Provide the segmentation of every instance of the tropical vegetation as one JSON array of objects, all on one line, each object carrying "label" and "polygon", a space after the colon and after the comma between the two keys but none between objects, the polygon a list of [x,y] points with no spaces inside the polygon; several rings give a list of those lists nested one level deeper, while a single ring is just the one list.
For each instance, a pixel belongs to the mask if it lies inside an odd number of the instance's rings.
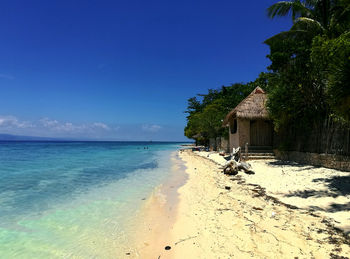
[{"label": "tropical vegetation", "polygon": [[272,63],[267,67],[268,73],[263,73],[254,81],[246,84],[240,83],[214,90],[210,89],[207,94],[201,94],[188,100],[187,119],[187,125],[185,129],[185,135],[203,143],[208,143],[209,138],[226,136],[227,131],[222,128],[221,122],[228,111],[232,109],[258,85],[268,92],[268,99],[267,108],[274,123],[275,129],[285,140],[283,145],[288,148],[288,143],[295,141],[297,136],[306,138],[308,134],[329,120],[345,127],[349,127],[350,117],[350,0],[292,0],[278,2],[267,8],[267,14],[271,19],[283,16],[290,16],[293,24],[290,30],[280,33],[264,41],[270,48],[269,58]]}]

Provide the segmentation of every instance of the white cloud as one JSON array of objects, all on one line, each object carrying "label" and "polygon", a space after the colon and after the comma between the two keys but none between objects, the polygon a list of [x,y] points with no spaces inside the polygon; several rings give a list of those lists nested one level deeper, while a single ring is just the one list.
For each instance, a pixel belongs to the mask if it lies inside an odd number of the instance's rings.
[{"label": "white cloud", "polygon": [[88,136],[93,137],[103,135],[106,131],[110,131],[112,135],[114,128],[110,128],[108,125],[101,122],[97,122],[84,124],[77,124],[70,122],[63,122],[45,117],[37,121],[30,122],[26,121],[22,121],[14,116],[0,116],[0,132],[5,132],[15,134],[19,134],[45,136]]},{"label": "white cloud", "polygon": [[57,126],[60,123],[56,120],[51,120],[48,118],[43,118],[38,121],[45,127],[49,128]]},{"label": "white cloud", "polygon": [[155,124],[107,124],[100,121],[97,121],[89,123],[77,123],[66,121],[62,121],[50,118],[44,117],[38,120],[26,121],[11,115],[0,115],[0,133],[19,135],[44,137],[82,139],[98,139],[121,140],[144,140],[146,139],[169,140],[169,133],[173,135],[173,131],[167,126],[163,126]]},{"label": "white cloud", "polygon": [[53,128],[58,131],[71,132],[80,132],[86,127],[83,125],[74,125],[74,124],[70,122],[66,122],[64,123],[60,123]]},{"label": "white cloud", "polygon": [[142,129],[143,131],[154,132],[158,132],[162,127],[160,125],[152,124],[153,125],[148,124],[144,124],[143,126],[142,124]]},{"label": "white cloud", "polygon": [[19,121],[16,117],[12,116],[0,116],[0,128],[10,128],[14,127],[19,128],[26,128],[33,127],[33,126],[30,122],[24,121]]},{"label": "white cloud", "polygon": [[60,122],[56,120],[52,120],[48,118],[43,118],[39,120],[40,126],[42,126],[48,129],[55,131],[71,132],[78,131],[84,128],[86,127],[83,125],[74,125],[73,123],[69,122]]},{"label": "white cloud", "polygon": [[109,126],[103,123],[99,122],[95,122],[91,124],[74,124],[70,122],[60,122],[56,120],[51,120],[48,118],[41,118],[43,119],[39,120],[40,124],[44,127],[55,131],[68,132],[82,132],[87,131],[91,132],[97,130],[110,130]]},{"label": "white cloud", "polygon": [[103,123],[99,122],[96,122],[92,124],[93,126],[97,128],[101,128],[105,130],[110,130],[110,127]]}]

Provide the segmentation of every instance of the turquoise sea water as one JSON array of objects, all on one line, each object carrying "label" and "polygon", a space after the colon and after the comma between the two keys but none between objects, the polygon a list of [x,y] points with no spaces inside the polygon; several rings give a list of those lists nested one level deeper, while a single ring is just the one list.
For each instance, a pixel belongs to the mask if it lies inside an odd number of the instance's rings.
[{"label": "turquoise sea water", "polygon": [[0,258],[119,258],[130,247],[130,230],[133,223],[132,218],[153,189],[169,176],[171,165],[171,154],[180,147],[178,143],[114,142],[0,142]]}]

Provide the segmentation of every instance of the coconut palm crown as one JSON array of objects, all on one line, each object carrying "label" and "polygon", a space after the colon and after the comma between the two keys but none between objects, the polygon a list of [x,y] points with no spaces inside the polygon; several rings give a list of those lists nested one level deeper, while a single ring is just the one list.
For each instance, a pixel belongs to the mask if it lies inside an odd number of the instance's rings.
[{"label": "coconut palm crown", "polygon": [[293,0],[289,1],[281,1],[274,4],[267,9],[267,13],[270,18],[280,17],[284,16],[291,15],[293,21],[293,25],[289,33],[291,32],[300,33],[325,34],[331,38],[339,36],[342,33],[350,29],[350,0]]}]

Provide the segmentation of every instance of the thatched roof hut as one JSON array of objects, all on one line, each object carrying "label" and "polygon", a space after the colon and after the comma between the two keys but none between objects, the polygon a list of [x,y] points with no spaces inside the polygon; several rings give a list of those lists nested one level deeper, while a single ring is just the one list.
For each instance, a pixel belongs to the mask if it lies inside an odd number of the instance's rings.
[{"label": "thatched roof hut", "polygon": [[230,112],[228,113],[223,122],[223,126],[229,126],[229,133],[230,151],[233,147],[244,146],[248,143],[251,146],[272,146],[273,136],[273,130],[272,123],[269,117],[266,107],[267,96],[263,89],[256,87],[251,93]]},{"label": "thatched roof hut", "polygon": [[234,117],[239,118],[252,120],[257,119],[269,119],[268,112],[265,106],[267,98],[267,96],[263,89],[259,87],[256,87],[253,91],[230,112],[228,113],[223,122],[224,127],[228,124],[230,118]]}]

